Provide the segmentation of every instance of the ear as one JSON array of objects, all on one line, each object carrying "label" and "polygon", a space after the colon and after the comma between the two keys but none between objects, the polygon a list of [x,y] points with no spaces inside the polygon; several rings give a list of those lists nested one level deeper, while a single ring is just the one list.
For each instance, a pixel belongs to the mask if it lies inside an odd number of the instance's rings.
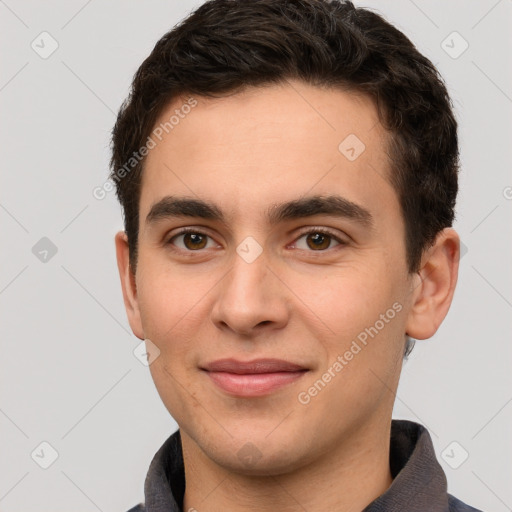
[{"label": "ear", "polygon": [[125,307],[130,326],[135,336],[142,340],[145,340],[141,319],[138,301],[135,277],[129,263],[129,248],[127,236],[125,232],[121,231],[116,234],[115,240],[117,263],[120,277]]},{"label": "ear", "polygon": [[460,255],[460,239],[456,231],[451,228],[445,228],[437,236],[434,245],[423,253],[420,271],[414,276],[412,294],[413,298],[406,325],[406,334],[416,339],[427,339],[434,335],[447,314],[452,301],[457,281]]}]

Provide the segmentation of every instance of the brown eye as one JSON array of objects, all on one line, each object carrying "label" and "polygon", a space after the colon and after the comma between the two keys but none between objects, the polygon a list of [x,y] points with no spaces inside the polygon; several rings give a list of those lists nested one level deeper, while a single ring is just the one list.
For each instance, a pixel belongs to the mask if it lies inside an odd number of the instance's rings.
[{"label": "brown eye", "polygon": [[317,229],[318,230],[311,230],[301,235],[295,243],[297,248],[310,251],[321,252],[339,245],[344,245],[344,242],[334,235]]},{"label": "brown eye", "polygon": [[209,236],[203,233],[189,230],[191,231],[183,231],[179,233],[170,239],[168,243],[174,245],[180,249],[187,251],[197,251],[202,249],[209,248],[215,245],[213,241]]},{"label": "brown eye", "polygon": [[183,242],[185,246],[189,249],[193,250],[205,248],[206,244],[206,236],[196,233],[186,233],[183,237]]},{"label": "brown eye", "polygon": [[313,234],[307,234],[306,238],[308,246],[312,249],[326,249],[329,247],[331,240],[331,236],[320,233],[315,233]]}]

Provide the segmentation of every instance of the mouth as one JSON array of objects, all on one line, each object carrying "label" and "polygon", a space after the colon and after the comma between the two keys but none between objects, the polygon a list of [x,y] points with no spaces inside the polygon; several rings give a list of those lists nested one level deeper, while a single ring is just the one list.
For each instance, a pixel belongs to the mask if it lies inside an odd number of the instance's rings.
[{"label": "mouth", "polygon": [[233,396],[244,397],[257,397],[269,394],[300,379],[309,369],[301,365],[278,359],[261,359],[245,362],[232,359],[221,359],[208,364],[201,368],[216,386],[225,392]]}]

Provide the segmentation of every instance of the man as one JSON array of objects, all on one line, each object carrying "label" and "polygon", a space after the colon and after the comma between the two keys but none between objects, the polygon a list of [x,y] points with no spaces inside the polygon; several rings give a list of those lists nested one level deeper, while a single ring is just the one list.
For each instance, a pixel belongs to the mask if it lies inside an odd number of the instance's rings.
[{"label": "man", "polygon": [[475,510],[448,494],[445,475],[437,462],[428,432],[418,423],[390,420],[402,363],[414,340],[432,337],[450,308],[458,273],[459,237],[452,227],[457,189],[458,155],[457,126],[445,86],[433,66],[404,35],[376,14],[341,1],[307,0],[211,0],[201,6],[160,41],[136,73],[130,96],[121,109],[113,134],[112,176],[124,211],[125,231],[116,235],[116,249],[125,305],[133,333],[146,343],[151,373],[162,401],[179,426],[155,455],[145,482],[145,502],[131,510],[152,512],[177,511],[468,511]]}]

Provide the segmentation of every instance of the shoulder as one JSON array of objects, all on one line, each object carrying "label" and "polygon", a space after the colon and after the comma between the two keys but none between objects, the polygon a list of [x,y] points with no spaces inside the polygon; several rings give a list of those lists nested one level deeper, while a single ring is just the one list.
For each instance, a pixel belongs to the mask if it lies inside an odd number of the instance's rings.
[{"label": "shoulder", "polygon": [[465,504],[465,503],[450,495],[448,495],[449,501],[448,499],[449,507],[449,512],[484,512],[480,510]]},{"label": "shoulder", "polygon": [[144,503],[139,503],[139,504],[132,508],[127,511],[128,512],[145,512],[145,508]]}]

